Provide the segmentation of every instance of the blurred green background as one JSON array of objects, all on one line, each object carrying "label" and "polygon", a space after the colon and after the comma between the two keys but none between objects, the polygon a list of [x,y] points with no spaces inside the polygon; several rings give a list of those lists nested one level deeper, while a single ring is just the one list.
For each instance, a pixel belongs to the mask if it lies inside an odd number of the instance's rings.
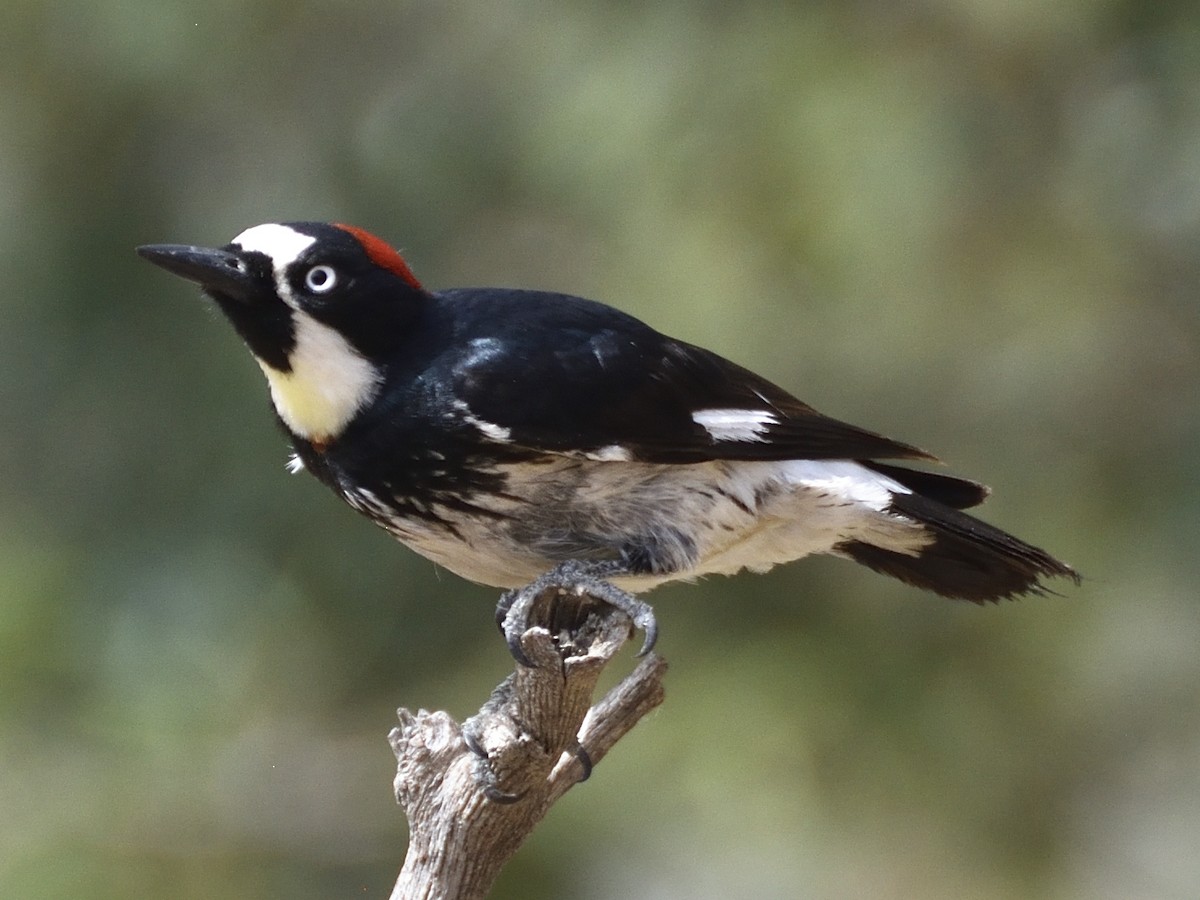
[{"label": "blurred green background", "polygon": [[671,668],[667,702],[555,810],[501,878],[496,898],[1193,898],[1200,889],[1200,468],[1200,14],[1194,4],[1135,0],[916,0],[912,2],[300,2],[8,0],[0,33],[0,254],[7,279],[0,312],[0,897],[386,897],[404,853],[405,823],[390,794],[394,763],[385,739],[399,704],[471,714],[511,665],[491,622],[495,593],[438,571],[336,502],[313,479],[288,477],[259,371],[197,291],[137,259],[134,245],[159,241],[221,244],[252,223],[303,218],[351,221],[396,241],[427,285],[516,284],[595,296],[758,370],[828,413],[922,445],[997,489],[985,515],[1074,563],[1089,579],[1063,595],[983,609],[944,602],[837,560],[808,560],[771,573],[665,588],[653,595]]}]

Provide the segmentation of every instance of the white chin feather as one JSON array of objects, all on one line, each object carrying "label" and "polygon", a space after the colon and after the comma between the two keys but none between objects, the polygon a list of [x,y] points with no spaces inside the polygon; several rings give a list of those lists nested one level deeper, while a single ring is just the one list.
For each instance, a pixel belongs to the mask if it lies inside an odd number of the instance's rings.
[{"label": "white chin feather", "polygon": [[335,330],[302,313],[294,314],[296,345],[289,358],[291,372],[281,372],[259,360],[259,364],[268,380],[273,403],[281,419],[293,433],[308,440],[326,441],[337,437],[356,414],[374,398],[381,382],[381,373]]}]

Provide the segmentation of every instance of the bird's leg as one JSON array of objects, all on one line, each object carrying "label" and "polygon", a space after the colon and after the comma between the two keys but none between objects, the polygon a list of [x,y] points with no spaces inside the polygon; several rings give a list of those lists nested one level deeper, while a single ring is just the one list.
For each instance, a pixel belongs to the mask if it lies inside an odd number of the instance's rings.
[{"label": "bird's leg", "polygon": [[548,591],[580,597],[590,596],[610,605],[629,616],[635,628],[642,630],[645,636],[638,657],[649,653],[657,640],[657,625],[653,609],[646,603],[609,582],[605,578],[628,573],[627,565],[618,561],[566,561],[545,573],[527,586],[506,592],[500,599],[496,614],[497,624],[515,660],[524,666],[533,667],[521,647],[520,638],[531,625],[530,618],[537,601]]}]

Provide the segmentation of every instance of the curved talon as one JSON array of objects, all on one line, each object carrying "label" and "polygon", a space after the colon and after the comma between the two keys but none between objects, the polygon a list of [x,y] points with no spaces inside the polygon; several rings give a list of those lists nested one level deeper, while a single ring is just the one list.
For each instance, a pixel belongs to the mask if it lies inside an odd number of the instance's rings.
[{"label": "curved talon", "polygon": [[534,668],[536,667],[532,660],[526,655],[521,644],[521,639],[524,631],[515,631],[505,633],[505,638],[510,654],[517,663],[527,668]]},{"label": "curved talon", "polygon": [[496,617],[497,625],[507,644],[510,654],[517,663],[527,668],[536,667],[522,649],[521,640],[526,630],[530,627],[529,618],[534,602],[542,590],[540,583],[542,578],[525,587],[508,591],[501,596],[496,609]]},{"label": "curved talon", "polygon": [[467,748],[472,754],[481,759],[487,760],[489,758],[487,752],[479,742],[474,733],[464,728],[461,732],[462,739]]},{"label": "curved talon", "polygon": [[642,657],[651,652],[657,642],[658,634],[657,620],[652,607],[636,597],[608,582],[598,581],[593,585],[593,593],[600,599],[628,615],[635,629],[643,631],[644,637],[642,645],[636,654],[637,657]]},{"label": "curved talon", "polygon": [[644,657],[652,651],[657,641],[658,635],[658,628],[656,619],[652,611],[647,606],[645,615],[634,620],[635,626],[643,631],[644,637],[642,645],[635,655],[639,658]]},{"label": "curved talon", "polygon": [[527,586],[505,592],[499,600],[496,611],[496,622],[516,663],[528,668],[536,667],[521,647],[521,638],[530,625],[529,618],[537,598],[551,588],[590,596],[627,614],[635,628],[644,632],[644,640],[637,656],[646,656],[656,644],[658,633],[657,623],[653,610],[649,605],[604,579],[622,574],[620,564],[609,561],[594,563],[567,560],[544,574]]},{"label": "curved talon", "polygon": [[582,768],[582,772],[577,782],[580,783],[587,781],[590,777],[594,767],[590,756],[587,751],[582,745],[577,743],[573,749],[573,754],[580,764]]},{"label": "curved talon", "polygon": [[483,793],[488,800],[499,805],[511,805],[519,801],[524,798],[527,792],[524,791],[517,794],[511,794],[502,791],[494,785],[488,784],[483,789]]},{"label": "curved talon", "polygon": [[461,733],[464,743],[469,751],[479,759],[478,766],[485,767],[486,775],[482,777],[477,777],[477,781],[484,782],[481,789],[487,799],[492,802],[502,805],[510,805],[519,801],[525,796],[526,792],[515,794],[505,792],[499,789],[494,782],[495,775],[491,770],[489,764],[490,757],[487,751],[478,741],[477,737],[472,731],[465,729]]},{"label": "curved talon", "polygon": [[528,627],[528,618],[532,600],[531,593],[533,585],[505,592],[501,597],[496,608],[495,617],[498,629],[504,638],[510,653],[516,662],[527,668],[535,667],[521,647],[521,638]]},{"label": "curved talon", "polygon": [[500,596],[495,613],[495,621],[498,629],[503,635],[505,632],[505,621],[520,592],[520,589],[507,591]]}]

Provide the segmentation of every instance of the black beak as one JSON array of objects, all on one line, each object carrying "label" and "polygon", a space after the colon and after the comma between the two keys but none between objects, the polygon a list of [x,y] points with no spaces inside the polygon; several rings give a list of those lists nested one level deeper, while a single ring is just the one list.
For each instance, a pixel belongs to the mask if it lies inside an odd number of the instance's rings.
[{"label": "black beak", "polygon": [[243,260],[236,253],[221,249],[211,249],[186,245],[162,245],[142,245],[135,250],[141,257],[174,274],[197,283],[207,290],[240,299],[248,299],[255,285],[255,280]]}]

